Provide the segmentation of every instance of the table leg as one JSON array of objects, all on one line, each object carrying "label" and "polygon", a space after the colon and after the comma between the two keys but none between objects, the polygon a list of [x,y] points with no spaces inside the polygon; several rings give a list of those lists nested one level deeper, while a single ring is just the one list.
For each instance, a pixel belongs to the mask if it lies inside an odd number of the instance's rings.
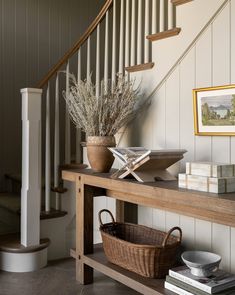
[{"label": "table leg", "polygon": [[76,258],[76,279],[82,284],[88,284],[93,282],[93,269],[83,263],[83,256],[90,253],[93,253],[93,204],[94,188],[83,184],[82,177],[78,178],[76,187],[77,191],[76,210]]},{"label": "table leg", "polygon": [[119,222],[124,222],[124,207],[125,203],[126,202],[122,201],[116,199],[116,221]]}]

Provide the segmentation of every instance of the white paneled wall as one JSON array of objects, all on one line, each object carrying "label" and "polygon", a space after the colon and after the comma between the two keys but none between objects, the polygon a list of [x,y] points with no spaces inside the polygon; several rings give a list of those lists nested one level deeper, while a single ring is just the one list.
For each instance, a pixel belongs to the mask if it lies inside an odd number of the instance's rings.
[{"label": "white paneled wall", "polygon": [[[217,16],[215,20],[209,25],[207,29],[190,48],[185,56],[180,60],[171,73],[157,91],[153,94],[150,110],[147,114],[147,118],[144,123],[144,136],[142,136],[143,131],[139,128],[141,137],[140,144],[147,145],[151,144],[151,149],[164,148],[186,148],[188,151],[180,165],[176,165],[173,170],[177,174],[180,170],[185,171],[185,161],[196,160],[201,160],[225,162],[235,162],[235,139],[228,137],[199,137],[194,135],[193,116],[192,93],[193,88],[235,83],[235,21],[233,15],[235,15],[235,1],[231,0]],[[173,226],[177,225],[181,226],[183,233],[183,243],[187,248],[209,250],[216,252],[222,255],[222,268],[235,272],[235,228],[230,227],[156,209],[152,209],[145,207],[139,207],[138,217],[140,223],[167,230]],[[164,60],[164,56],[158,56],[158,59]],[[127,131],[131,134],[131,128]]]}]

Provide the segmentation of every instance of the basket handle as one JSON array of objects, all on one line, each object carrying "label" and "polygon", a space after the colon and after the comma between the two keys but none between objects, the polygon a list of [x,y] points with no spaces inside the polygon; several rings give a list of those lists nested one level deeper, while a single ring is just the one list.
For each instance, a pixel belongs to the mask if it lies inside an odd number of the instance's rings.
[{"label": "basket handle", "polygon": [[162,243],[162,246],[165,247],[170,236],[173,231],[178,230],[180,235],[179,238],[180,243],[182,239],[182,231],[180,227],[174,227],[170,229],[164,239]]},{"label": "basket handle", "polygon": [[112,213],[108,210],[107,209],[103,209],[99,211],[98,216],[100,225],[103,226],[103,224],[101,216],[102,213],[105,212],[109,214],[112,220],[112,223],[115,223],[115,220]]}]

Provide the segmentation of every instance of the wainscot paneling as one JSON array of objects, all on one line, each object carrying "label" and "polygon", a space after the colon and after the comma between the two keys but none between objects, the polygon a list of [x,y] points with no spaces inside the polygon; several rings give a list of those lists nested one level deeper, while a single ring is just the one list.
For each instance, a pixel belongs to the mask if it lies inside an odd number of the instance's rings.
[{"label": "wainscot paneling", "polygon": [[[225,85],[230,83],[230,61],[231,63],[230,48],[230,5],[227,5],[218,16],[215,20],[212,25],[212,63],[212,85]],[[216,162],[224,162],[226,163],[230,161],[230,141],[229,137],[212,137],[212,160]],[[220,152],[223,151],[223,153]]]},{"label": "wainscot paneling", "polygon": [[153,209],[153,227],[163,231],[166,231],[166,212],[162,210],[157,209]]},{"label": "wainscot paneling", "polygon": [[235,273],[235,228],[231,228],[231,248],[230,246],[231,252],[231,264],[230,262],[231,267],[231,271],[234,273]]},{"label": "wainscot paneling", "polygon": [[[187,248],[194,249],[195,247],[195,219],[191,217],[185,216],[180,216],[180,221],[179,226],[181,227],[183,234],[182,241],[183,245]],[[183,238],[186,237],[187,237],[187,239]]]},{"label": "wainscot paneling", "polygon": [[179,226],[180,224],[180,215],[172,212],[166,212],[166,231],[168,231],[175,226]]},{"label": "wainscot paneling", "polygon": [[216,253],[218,253],[222,256],[221,267],[227,270],[228,272],[230,269],[230,258],[231,252],[230,254],[231,240],[231,232],[230,227],[218,224],[213,224],[212,227],[212,251]]},{"label": "wainscot paneling", "polygon": [[207,251],[210,251],[212,246],[212,224],[209,222],[195,219],[195,248]]},{"label": "wainscot paneling", "polygon": [[[212,57],[211,30],[211,26],[204,32],[204,33],[195,45],[195,88],[206,87],[210,87],[212,84],[211,72],[212,68]],[[211,137],[203,136],[196,136],[195,139],[195,160],[200,161],[207,160],[211,160],[211,143],[212,141]]]},{"label": "wainscot paneling", "polygon": [[[185,159],[180,165],[175,165],[173,171],[177,174],[180,170],[185,171],[185,160],[204,160],[204,161],[235,162],[235,141],[233,137],[225,137],[195,136],[193,126],[192,89],[194,88],[205,87],[235,83],[235,21],[233,16],[235,13],[235,4],[233,0],[228,2],[223,9],[195,42],[184,56],[173,69],[156,91],[152,97],[152,108],[148,120],[148,125],[145,130],[145,138],[149,135],[148,142],[153,135],[153,149],[160,148],[186,148],[189,152],[185,155]],[[209,222],[155,209],[151,210],[145,207],[140,207],[138,212],[141,223],[151,225],[166,230],[175,225],[180,225],[183,230],[183,244],[190,249],[206,250],[216,252],[222,256],[222,261],[221,266],[225,269],[235,272],[235,229],[230,227]],[[157,57],[164,60],[164,56]]]},{"label": "wainscot paneling", "polygon": [[163,123],[166,119],[166,110],[165,112],[166,106],[166,97],[165,84],[163,84],[163,86],[159,89],[158,93],[154,96],[151,102],[151,107],[153,111],[158,113],[158,115],[153,116],[153,146],[156,148],[165,148],[166,146],[166,128],[165,123],[162,127],[162,121]]},{"label": "wainscot paneling", "polygon": [[[190,159],[194,159],[195,153],[195,148],[194,125],[192,119],[191,121],[192,116],[193,102],[191,98],[192,94],[192,89],[195,88],[195,47],[193,47],[182,62],[181,62],[179,66],[180,72],[180,79],[179,98],[179,102],[180,108],[179,106],[180,135],[179,133],[180,139],[180,148],[184,148],[188,151],[185,155],[183,161],[181,161],[181,170],[184,170],[185,162]],[[187,110],[192,110],[189,112],[185,111]],[[187,83],[184,82],[187,81]]]}]

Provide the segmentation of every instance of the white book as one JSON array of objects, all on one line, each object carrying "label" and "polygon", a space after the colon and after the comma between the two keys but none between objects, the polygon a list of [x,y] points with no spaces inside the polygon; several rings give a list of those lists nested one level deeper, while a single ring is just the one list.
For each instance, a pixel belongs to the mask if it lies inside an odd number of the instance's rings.
[{"label": "white book", "polygon": [[193,286],[210,294],[216,293],[232,287],[235,286],[235,275],[232,274],[221,270],[219,270],[209,277],[207,278],[203,278],[197,277],[191,274],[191,272],[189,268],[185,266],[181,266],[183,267],[179,267],[169,270],[169,274],[170,276],[179,280],[189,285]]},{"label": "white book", "polygon": [[218,177],[231,177],[235,176],[235,166],[234,164],[230,164],[211,162],[187,162],[186,165],[186,174],[198,175],[199,176]]},{"label": "white book", "polygon": [[164,286],[167,289],[176,293],[176,294],[183,295],[194,295],[194,294],[178,287],[172,284],[165,281]]},{"label": "white book", "polygon": [[179,187],[189,189],[208,192],[215,193],[228,193],[235,192],[235,177],[220,178],[203,176],[193,175],[181,173],[178,176],[178,183]]}]

